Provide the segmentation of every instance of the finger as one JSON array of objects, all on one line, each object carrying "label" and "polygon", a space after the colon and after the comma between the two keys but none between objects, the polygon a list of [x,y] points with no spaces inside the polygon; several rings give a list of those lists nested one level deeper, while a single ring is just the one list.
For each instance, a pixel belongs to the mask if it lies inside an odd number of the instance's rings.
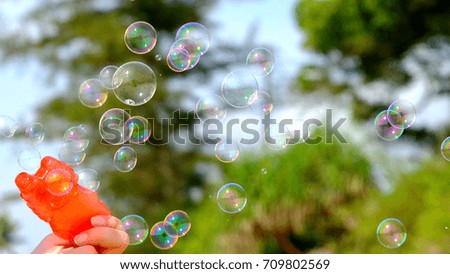
[{"label": "finger", "polygon": [[89,245],[98,246],[108,249],[115,249],[117,248],[125,250],[129,243],[129,239],[127,233],[121,230],[113,228],[107,227],[95,227],[85,231],[74,238],[74,242],[79,246]]},{"label": "finger", "polygon": [[117,218],[113,216],[109,215],[98,215],[91,218],[91,223],[94,227],[98,227],[103,226],[114,228],[119,228],[120,224],[120,220]]},{"label": "finger", "polygon": [[32,254],[47,253],[58,253],[62,249],[60,248],[71,246],[71,245],[70,241],[61,238],[54,234],[49,234],[44,238],[32,252]]},{"label": "finger", "polygon": [[94,246],[90,245],[86,245],[82,246],[73,248],[69,248],[63,249],[61,253],[64,254],[98,254],[98,253]]}]

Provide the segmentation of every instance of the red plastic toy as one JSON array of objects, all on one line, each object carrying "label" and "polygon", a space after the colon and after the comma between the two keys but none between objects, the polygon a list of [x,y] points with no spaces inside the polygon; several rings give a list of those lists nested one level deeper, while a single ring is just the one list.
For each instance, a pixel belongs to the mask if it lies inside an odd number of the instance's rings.
[{"label": "red plastic toy", "polygon": [[73,242],[73,238],[81,232],[86,230],[92,228],[90,218],[96,215],[112,215],[107,206],[98,198],[97,194],[93,191],[78,185],[78,176],[69,165],[49,156],[47,156],[42,159],[40,168],[33,175],[23,172],[17,175],[15,181],[21,193],[21,198],[25,200],[29,208],[41,219],[49,223],[53,232],[58,236]]}]

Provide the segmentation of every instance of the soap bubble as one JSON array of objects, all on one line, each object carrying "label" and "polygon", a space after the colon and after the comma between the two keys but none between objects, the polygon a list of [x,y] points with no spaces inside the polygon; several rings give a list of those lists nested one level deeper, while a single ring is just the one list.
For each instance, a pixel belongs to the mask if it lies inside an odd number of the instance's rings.
[{"label": "soap bubble", "polygon": [[256,48],[252,50],[251,50],[248,55],[246,59],[246,63],[251,72],[256,76],[266,76],[271,73],[274,67],[274,58],[270,50],[269,50],[265,48]]},{"label": "soap bubble", "polygon": [[190,52],[197,55],[201,55],[205,54],[208,50],[210,45],[210,37],[208,29],[203,25],[199,23],[195,22],[190,22],[181,26],[178,30],[176,36],[176,40],[183,39],[190,39],[196,41],[197,45],[195,52]]},{"label": "soap bubble", "polygon": [[217,202],[219,206],[224,212],[233,214],[242,211],[246,205],[247,201],[247,195],[243,187],[236,183],[227,183],[222,186],[219,190],[217,194]]},{"label": "soap bubble", "polygon": [[97,108],[103,105],[106,101],[108,96],[108,92],[103,86],[102,81],[93,78],[85,81],[80,85],[79,92],[79,99],[82,104],[87,107],[92,108]]},{"label": "soap bubble", "polygon": [[128,146],[123,146],[117,150],[114,156],[114,167],[121,172],[129,172],[135,168],[137,161],[137,155],[134,149]]},{"label": "soap bubble", "polygon": [[262,168],[261,171],[261,172],[263,175],[267,175],[268,172],[266,168]]},{"label": "soap bubble", "polygon": [[99,131],[103,141],[109,144],[114,145],[118,145],[123,144],[129,140],[131,133],[125,125],[126,121],[131,117],[130,114],[122,109],[117,108],[113,108],[106,111],[101,117],[99,123]]},{"label": "soap bubble", "polygon": [[45,182],[47,191],[53,195],[58,196],[62,196],[66,195],[71,191],[73,187],[73,183],[71,180],[72,177],[70,173],[66,170],[57,168],[58,169],[55,169],[49,170],[46,176]]},{"label": "soap bubble", "polygon": [[259,115],[266,115],[268,114],[272,111],[273,107],[273,102],[272,98],[267,92],[263,91],[258,91],[254,101],[249,105],[250,109],[254,114]]},{"label": "soap bubble", "polygon": [[450,136],[446,138],[445,138],[441,145],[441,153],[444,158],[448,161],[450,161]]},{"label": "soap bubble", "polygon": [[415,121],[416,117],[416,111],[414,105],[408,101],[404,100],[395,100],[388,108],[387,113],[387,117],[389,122],[392,126],[397,128],[406,129],[412,126]]},{"label": "soap bubble", "polygon": [[229,163],[235,161],[238,157],[240,153],[239,147],[237,143],[238,142],[228,142],[225,140],[221,140],[216,143],[214,150],[216,158],[220,161],[225,163]]},{"label": "soap bubble", "polygon": [[217,95],[213,94],[211,95],[205,96],[199,99],[196,104],[195,111],[197,117],[202,121],[209,119],[215,119],[222,120],[226,117],[227,111],[225,107],[225,104],[222,98]]},{"label": "soap bubble", "polygon": [[25,137],[27,138],[28,142],[32,144],[32,145],[36,145],[42,142],[44,138],[45,134],[45,130],[43,125],[40,123],[30,123],[25,129]]},{"label": "soap bubble", "polygon": [[187,234],[191,227],[191,224],[190,219],[187,213],[181,210],[176,210],[169,213],[164,220],[164,224],[165,230],[170,236],[176,236],[181,237]]},{"label": "soap bubble", "polygon": [[86,156],[85,148],[84,148],[82,143],[78,141],[74,140],[63,140],[60,145],[59,148],[58,154],[59,160],[66,163],[70,165],[79,165],[85,160]]},{"label": "soap bubble", "polygon": [[403,133],[404,129],[402,128],[395,127],[389,122],[388,117],[389,116],[387,110],[384,110],[377,115],[374,121],[374,125],[377,135],[384,140],[388,141],[392,141],[398,139]]},{"label": "soap bubble", "polygon": [[32,171],[36,171],[39,167],[41,159],[41,155],[39,151],[37,149],[33,148],[27,148],[22,150],[19,154],[18,161],[19,166],[25,170]]},{"label": "soap bubble", "polygon": [[19,123],[18,123],[13,119],[10,117],[6,115],[0,115],[0,135],[4,136],[5,137],[12,137],[15,133],[16,131],[19,127]]},{"label": "soap bubble", "polygon": [[155,47],[157,40],[157,33],[154,27],[150,24],[146,22],[142,21],[138,21],[131,24],[129,26],[126,30],[124,36],[124,40],[125,44],[130,51],[137,54],[144,54],[149,52]]},{"label": "soap bubble", "polygon": [[101,82],[104,88],[110,89],[114,88],[113,83],[113,76],[116,71],[117,71],[118,67],[113,65],[110,65],[105,67],[100,71],[99,75],[99,79]]},{"label": "soap bubble", "polygon": [[98,174],[96,170],[89,168],[85,168],[83,169],[78,171],[77,173],[79,177],[78,184],[83,187],[92,191],[97,191],[100,185],[100,182],[98,178]]},{"label": "soap bubble", "polygon": [[268,127],[265,130],[265,135],[264,139],[266,146],[272,150],[277,151],[285,149],[289,144],[292,136],[293,136],[288,127],[281,124],[281,123],[279,124],[272,124]]},{"label": "soap bubble", "polygon": [[127,127],[127,129],[131,134],[129,140],[131,143],[136,144],[142,144],[144,143],[150,138],[151,132],[150,126],[148,120],[141,116],[133,116],[128,119],[125,123],[125,127]]},{"label": "soap bubble", "polygon": [[397,248],[401,246],[405,241],[407,236],[406,229],[402,222],[395,218],[389,218],[384,220],[378,225],[376,233],[378,241],[386,248]]},{"label": "soap bubble", "polygon": [[200,55],[196,52],[198,48],[198,45],[196,41],[189,39],[179,39],[173,43],[171,47],[167,56],[167,63],[170,69],[176,72],[180,72],[185,71],[191,69],[197,65],[200,60]]},{"label": "soap bubble", "polygon": [[221,89],[222,95],[226,102],[230,105],[234,107],[241,108],[247,107],[253,103],[254,103],[257,98],[258,84],[254,76],[247,70],[238,70],[228,73],[222,82]]},{"label": "soap bubble", "polygon": [[150,231],[150,239],[154,246],[160,249],[164,250],[172,248],[176,243],[178,239],[178,236],[173,236],[169,235],[166,231],[167,224],[165,225],[163,221],[160,221],[153,225],[153,226]]},{"label": "soap bubble", "polygon": [[77,126],[73,126],[66,130],[63,136],[63,140],[65,141],[70,140],[79,143],[79,146],[81,150],[82,151],[86,150],[89,144],[90,140],[89,141],[88,131],[84,125],[79,125]]},{"label": "soap bubble", "polygon": [[130,214],[125,216],[120,220],[122,229],[128,234],[129,238],[129,245],[137,245],[142,243],[148,236],[149,232],[149,228],[147,223],[144,218],[138,215],[134,214]]}]

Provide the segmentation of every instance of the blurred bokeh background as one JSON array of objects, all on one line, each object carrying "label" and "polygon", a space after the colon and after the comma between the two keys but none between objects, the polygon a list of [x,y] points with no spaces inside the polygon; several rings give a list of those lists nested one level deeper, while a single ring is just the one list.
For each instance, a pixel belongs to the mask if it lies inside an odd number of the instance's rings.
[{"label": "blurred bokeh background", "polygon": [[[45,140],[36,148],[43,154],[57,156],[59,144],[64,133],[70,127],[82,124],[90,129],[91,137],[86,159],[80,166],[98,170],[101,184],[97,192],[118,218],[132,213],[143,216],[150,227],[175,209],[184,210],[191,217],[192,229],[169,250],[156,249],[149,241],[127,248],[127,253],[450,253],[450,164],[440,153],[441,142],[450,134],[450,6],[446,0],[409,0],[387,1],[361,0],[151,0],[79,0],[14,1],[2,0],[0,4],[0,58],[1,62],[0,113],[16,120],[21,125],[13,137],[0,136],[1,161],[0,176],[0,251],[4,253],[28,253],[50,231],[47,224],[37,219],[25,206],[14,184],[14,176],[23,170],[17,163],[18,154],[26,144],[23,130],[30,122],[41,122],[45,128]],[[222,80],[233,69],[244,66],[247,54],[255,47],[265,47],[273,53],[276,65],[272,74],[258,79],[258,83],[273,99],[272,118],[297,120],[316,119],[324,121],[326,109],[332,109],[334,125],[341,117],[346,119],[339,129],[347,142],[343,143],[333,137],[331,142],[289,144],[284,150],[275,151],[263,146],[242,146],[238,160],[231,163],[220,162],[214,155],[214,145],[204,143],[181,145],[164,142],[174,133],[174,128],[161,122],[178,110],[185,119],[175,122],[186,126],[183,130],[192,130],[196,120],[193,110],[198,99],[206,93],[219,93]],[[93,109],[81,105],[77,91],[84,80],[96,77],[102,68],[109,65],[119,66],[127,61],[138,61],[148,64],[157,74],[158,86],[154,97],[145,105],[132,107],[123,104],[111,94],[103,106]],[[112,166],[112,158],[118,147],[102,144],[98,131],[99,120],[104,111],[114,107],[129,109],[132,114],[154,119],[151,142],[133,146],[138,154],[137,166],[131,172],[121,173]],[[209,28],[211,47],[194,69],[178,73],[167,68],[165,57],[178,28],[186,22],[198,22]],[[398,98],[410,101],[417,110],[415,124],[394,141],[387,141],[378,137],[374,129],[374,118]],[[148,21],[158,32],[158,44],[149,54],[138,55],[129,51],[122,40],[125,29],[135,21]],[[218,189],[227,182],[237,182],[245,189],[248,201],[244,209],[235,215],[220,211],[215,198]],[[386,218],[398,218],[406,226],[407,238],[403,245],[394,249],[385,248],[376,240],[377,225]],[[248,109],[228,109],[230,117],[254,117]],[[323,126],[312,134],[324,136]]]}]

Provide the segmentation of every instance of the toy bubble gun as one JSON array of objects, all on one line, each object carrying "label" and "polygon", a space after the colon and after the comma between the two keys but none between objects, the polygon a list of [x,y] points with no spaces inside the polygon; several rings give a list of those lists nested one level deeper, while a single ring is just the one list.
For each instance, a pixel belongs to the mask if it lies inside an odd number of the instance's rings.
[{"label": "toy bubble gun", "polygon": [[91,217],[98,215],[112,215],[107,206],[99,199],[96,192],[79,185],[78,184],[78,176],[69,165],[49,156],[45,156],[41,161],[41,165],[34,175],[23,172],[17,175],[15,181],[21,193],[21,198],[26,201],[28,207],[42,220],[49,223],[53,233],[62,238],[73,242],[73,238],[81,232],[86,230],[92,228]]}]

